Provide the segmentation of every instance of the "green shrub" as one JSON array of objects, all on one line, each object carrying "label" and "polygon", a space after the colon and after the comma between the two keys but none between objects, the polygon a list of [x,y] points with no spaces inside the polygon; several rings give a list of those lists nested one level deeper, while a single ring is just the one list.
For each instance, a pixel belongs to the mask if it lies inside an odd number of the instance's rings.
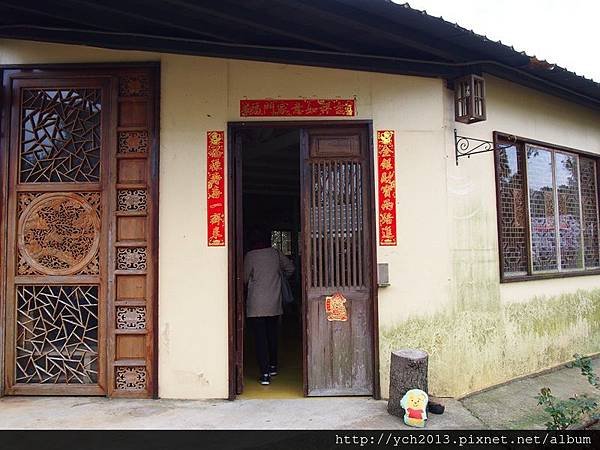
[{"label": "green shrub", "polygon": [[[571,426],[580,424],[582,420],[588,417],[595,419],[600,418],[600,406],[597,400],[586,395],[576,395],[566,400],[555,398],[549,387],[545,387],[540,390],[540,394],[536,397],[538,404],[543,406],[545,411],[550,415],[551,421],[547,422],[546,426],[548,430],[564,430]],[[600,390],[600,379],[595,373],[592,366],[590,358],[576,354],[574,355],[575,361],[568,367],[576,367],[580,369],[582,375],[586,377],[589,383],[596,388]]]}]

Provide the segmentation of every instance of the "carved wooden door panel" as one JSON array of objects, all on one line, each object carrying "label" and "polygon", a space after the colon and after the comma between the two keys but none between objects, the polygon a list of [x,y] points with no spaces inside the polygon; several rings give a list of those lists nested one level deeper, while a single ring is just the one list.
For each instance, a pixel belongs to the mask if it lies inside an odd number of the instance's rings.
[{"label": "carved wooden door panel", "polygon": [[110,79],[58,80],[20,79],[13,83],[13,98],[8,210],[8,247],[14,257],[7,259],[7,299],[8,386],[12,393],[38,393],[104,394],[106,390],[105,357],[105,327],[107,248],[107,218],[104,192],[107,181],[107,160],[110,138],[107,126],[110,122]]},{"label": "carved wooden door panel", "polygon": [[153,104],[151,73],[141,70],[133,77],[127,72],[104,69],[92,72],[61,72],[29,73],[17,71],[4,79],[11,99],[6,228],[6,287],[5,392],[9,394],[56,395],[101,395],[147,397],[155,393],[154,339],[153,334],[155,263],[153,251],[155,229],[152,176]]},{"label": "carved wooden door panel", "polygon": [[367,129],[337,126],[323,129],[309,129],[303,133],[303,225],[304,246],[303,273],[305,291],[304,314],[307,396],[352,395],[373,395],[372,255],[371,200],[369,193],[370,166],[367,162]]}]

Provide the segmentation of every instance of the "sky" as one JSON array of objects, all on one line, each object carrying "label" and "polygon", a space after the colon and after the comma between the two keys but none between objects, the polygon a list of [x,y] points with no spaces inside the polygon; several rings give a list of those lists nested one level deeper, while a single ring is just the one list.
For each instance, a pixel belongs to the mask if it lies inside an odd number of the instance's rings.
[{"label": "sky", "polygon": [[557,65],[600,82],[600,21],[600,0],[392,0],[398,3],[409,3],[412,8],[427,11],[430,15],[441,16],[447,21],[454,22],[479,34],[485,34],[489,39],[499,40],[515,49]]}]

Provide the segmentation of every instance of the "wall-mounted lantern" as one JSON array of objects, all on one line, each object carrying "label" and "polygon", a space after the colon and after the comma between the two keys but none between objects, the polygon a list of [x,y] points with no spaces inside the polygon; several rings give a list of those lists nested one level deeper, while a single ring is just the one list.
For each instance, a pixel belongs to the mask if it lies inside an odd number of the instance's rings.
[{"label": "wall-mounted lantern", "polygon": [[485,89],[485,82],[483,78],[473,74],[454,80],[455,96],[455,120],[464,123],[469,124],[486,120]]}]

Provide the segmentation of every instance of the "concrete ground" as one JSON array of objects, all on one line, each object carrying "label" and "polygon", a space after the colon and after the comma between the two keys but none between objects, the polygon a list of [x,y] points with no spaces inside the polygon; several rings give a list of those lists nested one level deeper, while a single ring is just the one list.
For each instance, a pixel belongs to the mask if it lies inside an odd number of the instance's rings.
[{"label": "concrete ground", "polygon": [[[5,397],[0,399],[0,429],[111,429],[390,429],[407,428],[400,419],[389,415],[386,410],[386,402],[354,397],[339,398],[263,399],[241,399],[234,401],[140,400],[113,399],[88,397]],[[564,368],[550,373],[517,381],[474,395],[462,400],[442,399],[447,409],[443,415],[429,415],[427,429],[467,429],[490,428],[497,429],[518,428],[522,429],[543,428],[548,419],[534,398],[542,387],[547,386],[559,397],[564,398],[581,393],[600,396],[575,369]],[[600,373],[600,359],[594,361],[595,369]]]},{"label": "concrete ground", "polygon": [[[296,399],[216,401],[161,400],[136,400],[99,398],[15,397],[9,398],[5,397],[0,400],[0,429],[57,429],[69,428],[84,429],[391,429],[406,427],[399,418],[389,415],[386,410],[387,403],[366,398],[310,398]],[[461,428],[480,428],[484,426],[456,400],[448,400],[446,414],[431,417],[427,428],[436,429]]]},{"label": "concrete ground", "polygon": [[[580,370],[576,368],[563,368],[552,372],[511,382],[505,385],[463,399],[461,403],[476,417],[492,429],[546,429],[545,424],[549,419],[542,407],[538,406],[535,397],[542,387],[549,387],[556,398],[567,399],[575,395],[586,394],[600,399],[600,391],[589,384],[586,378],[580,375]],[[592,363],[596,374],[600,374],[600,358],[595,358]]]}]

